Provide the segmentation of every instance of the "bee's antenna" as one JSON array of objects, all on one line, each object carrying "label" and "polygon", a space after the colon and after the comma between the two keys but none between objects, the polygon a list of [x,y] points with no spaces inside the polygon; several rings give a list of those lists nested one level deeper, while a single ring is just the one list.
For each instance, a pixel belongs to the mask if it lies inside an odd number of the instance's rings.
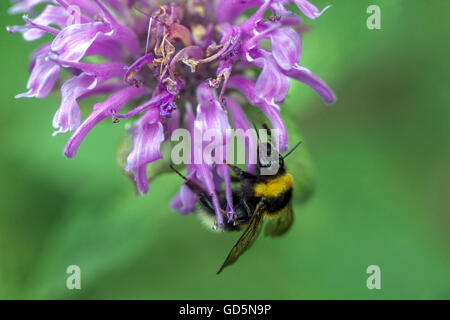
[{"label": "bee's antenna", "polygon": [[267,124],[265,123],[263,123],[262,126],[265,130],[267,130],[268,137],[269,136],[271,136],[271,130]]},{"label": "bee's antenna", "polygon": [[185,176],[181,173],[171,164],[170,163],[170,168],[176,173],[185,181],[184,183],[189,187],[191,191],[198,195],[206,195],[206,192],[196,183],[190,179]]},{"label": "bee's antenna", "polygon": [[258,142],[260,142],[260,138],[258,130],[256,125],[255,122],[252,121],[252,124],[256,133]]},{"label": "bee's antenna", "polygon": [[176,173],[184,180],[190,180],[182,174],[171,164],[168,166]]},{"label": "bee's antenna", "polygon": [[302,142],[303,141],[299,141],[292,149],[291,147],[291,150],[287,152],[288,153],[283,156],[281,157],[284,159],[292,153]]},{"label": "bee's antenna", "polygon": [[272,144],[272,132],[268,125],[266,123],[262,123],[263,130],[264,128],[267,132],[268,139],[270,144]]}]

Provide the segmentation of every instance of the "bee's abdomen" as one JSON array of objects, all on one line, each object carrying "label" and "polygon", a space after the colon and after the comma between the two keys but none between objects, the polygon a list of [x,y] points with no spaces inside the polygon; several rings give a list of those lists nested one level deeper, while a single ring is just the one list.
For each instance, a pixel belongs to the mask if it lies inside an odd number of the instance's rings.
[{"label": "bee's abdomen", "polygon": [[293,179],[291,175],[287,172],[268,180],[256,183],[253,188],[254,196],[256,197],[275,198],[288,191],[292,189],[293,185]]},{"label": "bee's abdomen", "polygon": [[266,214],[271,215],[275,215],[282,211],[290,202],[292,198],[292,188],[287,190],[282,192],[282,193],[275,197],[269,198],[266,199],[266,207],[267,211]]},{"label": "bee's abdomen", "polygon": [[274,214],[279,212],[287,206],[291,200],[292,196],[293,179],[291,175],[287,172],[285,173],[262,182],[256,183],[253,189],[253,193],[255,197],[260,198],[265,198],[267,212],[265,213],[269,215]]},{"label": "bee's abdomen", "polygon": [[[233,207],[236,214],[236,221],[229,221],[227,215],[223,214],[224,231],[241,231],[243,227],[247,225],[256,206],[251,202],[246,201],[243,197],[241,193],[233,191]],[[205,225],[212,228],[215,222],[216,218],[216,214],[215,209],[211,203],[207,201],[203,201],[200,198],[200,211],[199,209],[200,216]],[[220,208],[221,208],[224,213],[227,209],[227,203],[224,191],[218,194]]]}]

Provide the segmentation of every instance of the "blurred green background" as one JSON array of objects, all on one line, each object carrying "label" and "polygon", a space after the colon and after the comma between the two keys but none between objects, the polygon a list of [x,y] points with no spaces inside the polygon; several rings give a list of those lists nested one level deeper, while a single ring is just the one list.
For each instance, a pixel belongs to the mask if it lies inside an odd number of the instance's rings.
[{"label": "blurred green background", "polygon": [[[338,95],[338,102],[329,108],[305,85],[293,84],[282,113],[291,120],[290,132],[301,129],[315,169],[316,189],[314,196],[305,206],[295,202],[296,222],[291,231],[281,239],[260,238],[249,252],[219,276],[215,273],[239,234],[215,234],[202,227],[195,215],[183,216],[170,210],[168,203],[179,187],[179,177],[164,174],[151,183],[149,195],[137,198],[131,185],[116,167],[116,146],[125,133],[123,124],[101,123],[84,141],[75,159],[65,159],[61,154],[68,135],[52,136],[51,120],[59,104],[59,93],[44,100],[14,99],[14,95],[25,91],[29,56],[36,43],[25,43],[19,35],[0,33],[1,47],[0,188],[0,298],[77,299],[81,298],[172,299],[450,299],[449,209],[450,205],[450,149],[449,58],[450,52],[449,1],[373,0],[313,0],[320,8],[330,3],[335,5],[316,21],[306,21],[311,31],[304,35],[302,63],[328,82]],[[66,290],[66,267],[73,264],[80,265],[82,274],[82,290]],[[366,9],[371,3],[381,6],[382,30],[368,30]],[[381,266],[381,290],[368,290],[366,268],[373,264]],[[20,16],[7,16],[8,1],[1,1],[0,8],[3,26],[22,23]],[[300,171],[290,166],[294,176]]]}]

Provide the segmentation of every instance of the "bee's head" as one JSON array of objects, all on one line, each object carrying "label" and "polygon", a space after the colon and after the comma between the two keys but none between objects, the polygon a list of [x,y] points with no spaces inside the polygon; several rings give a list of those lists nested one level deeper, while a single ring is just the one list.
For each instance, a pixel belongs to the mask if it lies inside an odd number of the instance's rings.
[{"label": "bee's head", "polygon": [[260,175],[275,175],[279,173],[284,171],[284,159],[277,149],[271,143],[267,142],[260,142],[258,145],[258,167]]},{"label": "bee's head", "polygon": [[[285,172],[284,159],[296,149],[301,143],[301,141],[296,144],[291,150],[287,152],[284,156],[280,153],[276,143],[277,140],[273,141],[272,136],[272,130],[266,125],[268,124],[263,123],[262,126],[265,130],[269,139],[265,142],[261,141],[255,123],[254,125],[259,143],[258,144],[258,170],[260,175],[273,176]],[[275,145],[271,144],[275,141]]]},{"label": "bee's head", "polygon": [[271,143],[267,142],[260,142],[258,145],[258,167],[260,175],[274,175],[285,172],[284,159],[292,153],[301,143],[300,141],[283,156]]}]

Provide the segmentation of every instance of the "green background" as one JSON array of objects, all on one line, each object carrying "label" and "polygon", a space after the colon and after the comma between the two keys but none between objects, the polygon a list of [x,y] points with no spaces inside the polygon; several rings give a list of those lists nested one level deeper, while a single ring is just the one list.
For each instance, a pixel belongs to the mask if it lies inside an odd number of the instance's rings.
[{"label": "green background", "polygon": [[[182,216],[170,210],[169,202],[181,183],[176,175],[161,175],[151,183],[149,195],[137,198],[132,187],[116,166],[116,146],[124,133],[124,124],[101,123],[84,141],[75,159],[64,159],[62,150],[68,135],[52,136],[51,120],[59,104],[59,92],[43,100],[13,98],[25,90],[30,52],[37,44],[24,42],[20,36],[1,31],[0,202],[0,298],[77,299],[81,298],[172,299],[450,299],[449,215],[450,199],[449,88],[449,1],[373,0],[315,0],[319,8],[331,2],[333,7],[316,21],[307,21],[311,31],[304,35],[302,63],[324,79],[337,92],[338,102],[329,108],[305,85],[294,83],[281,113],[290,121],[289,129],[292,136],[301,128],[305,144],[287,162],[298,181],[302,175],[293,158],[302,159],[307,147],[314,166],[316,185],[314,196],[304,205],[295,200],[296,221],[291,231],[280,239],[260,238],[249,252],[219,276],[215,274],[238,234],[215,234],[202,227],[195,215]],[[80,265],[82,274],[82,290],[66,290],[66,267],[73,264]],[[368,30],[366,9],[371,3],[381,6],[382,30]],[[381,266],[381,290],[368,290],[366,268],[372,264]],[[20,16],[7,16],[8,1],[1,1],[0,8],[3,26],[21,24]]]}]

